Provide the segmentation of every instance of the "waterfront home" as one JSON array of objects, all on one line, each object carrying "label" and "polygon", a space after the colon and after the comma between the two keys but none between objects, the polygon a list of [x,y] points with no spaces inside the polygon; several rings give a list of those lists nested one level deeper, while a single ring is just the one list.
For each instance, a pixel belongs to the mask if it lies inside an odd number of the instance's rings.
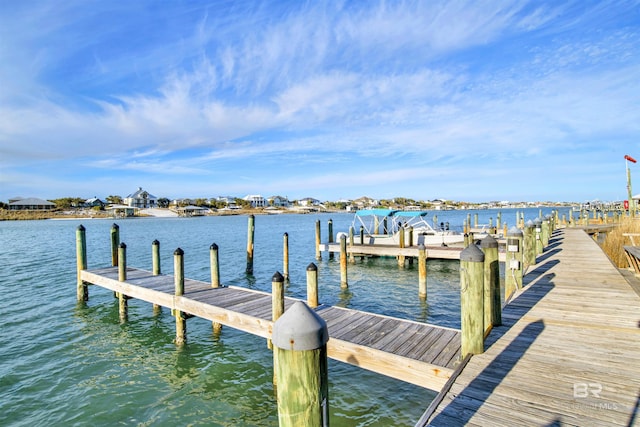
[{"label": "waterfront home", "polygon": [[17,197],[12,199],[9,204],[9,210],[51,210],[56,208],[55,203],[33,197],[29,198],[21,198]]},{"label": "waterfront home", "polygon": [[270,206],[277,207],[289,207],[291,204],[288,198],[280,196],[272,196],[267,199]]},{"label": "waterfront home", "polygon": [[96,197],[92,198],[90,198],[86,200],[85,199],[84,206],[89,208],[93,208],[97,207],[101,209],[104,208],[105,204],[103,201]]},{"label": "waterfront home", "polygon": [[249,202],[253,208],[261,208],[266,206],[267,204],[266,200],[263,196],[259,195],[248,195],[243,198],[244,200]]},{"label": "waterfront home", "polygon": [[138,187],[138,190],[128,196],[124,200],[124,204],[131,207],[142,208],[151,208],[157,206],[158,198],[155,196],[142,189],[142,187]]}]

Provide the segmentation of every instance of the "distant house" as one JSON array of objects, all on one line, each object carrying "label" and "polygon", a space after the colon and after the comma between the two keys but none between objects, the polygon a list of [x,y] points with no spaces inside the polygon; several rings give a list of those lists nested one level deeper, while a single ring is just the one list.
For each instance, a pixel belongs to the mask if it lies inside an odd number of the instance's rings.
[{"label": "distant house", "polygon": [[364,196],[357,199],[353,200],[353,205],[358,209],[366,209],[374,207],[378,205],[378,200]]},{"label": "distant house", "polygon": [[318,199],[310,198],[312,197],[309,197],[298,200],[298,204],[301,206],[309,207],[313,206],[317,206],[321,204],[321,203]]},{"label": "distant house", "polygon": [[51,210],[56,208],[55,203],[44,200],[37,198],[16,198],[17,200],[14,199],[14,201],[9,203],[9,210]]},{"label": "distant house", "polygon": [[251,204],[252,207],[256,208],[260,208],[264,207],[268,204],[267,203],[264,197],[260,195],[248,195],[243,198],[243,199]]},{"label": "distant house", "polygon": [[85,204],[84,202],[85,207],[93,208],[95,207],[104,208],[105,204],[105,203],[98,198],[96,197],[85,200]]},{"label": "distant house", "polygon": [[152,195],[146,191],[141,188],[143,187],[138,187],[138,190],[128,196],[124,200],[124,204],[131,207],[142,208],[147,208],[156,207],[157,205],[158,198]]},{"label": "distant house", "polygon": [[280,196],[272,196],[267,199],[270,206],[277,207],[289,207],[291,204],[288,198]]}]

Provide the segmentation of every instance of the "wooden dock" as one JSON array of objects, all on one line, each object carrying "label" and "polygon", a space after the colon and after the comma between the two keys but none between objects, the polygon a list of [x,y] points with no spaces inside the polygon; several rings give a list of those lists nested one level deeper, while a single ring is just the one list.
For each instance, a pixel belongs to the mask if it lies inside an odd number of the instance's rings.
[{"label": "wooden dock", "polygon": [[[327,344],[328,357],[410,383],[437,391],[441,390],[460,362],[460,331],[453,329],[404,320],[348,309],[329,306],[318,306],[315,311],[327,322],[330,338]],[[149,271],[127,267],[125,281],[119,281],[118,267],[104,268],[80,271],[81,280],[138,299],[183,312],[265,338],[270,338],[272,331],[272,296],[268,293],[233,286],[212,288],[210,283],[185,279],[185,291],[183,296],[174,296],[174,277],[169,275],[154,275]],[[298,300],[285,298],[285,309]]]},{"label": "wooden dock", "polygon": [[616,425],[627,426],[640,425],[640,298],[593,240],[581,229],[568,228],[555,231],[545,252],[539,256],[537,266],[524,277],[525,286],[502,311],[503,326],[494,327],[485,343],[485,353],[470,357],[463,368],[458,370],[418,422],[416,426],[454,426],[463,425],[486,426],[507,426]]}]

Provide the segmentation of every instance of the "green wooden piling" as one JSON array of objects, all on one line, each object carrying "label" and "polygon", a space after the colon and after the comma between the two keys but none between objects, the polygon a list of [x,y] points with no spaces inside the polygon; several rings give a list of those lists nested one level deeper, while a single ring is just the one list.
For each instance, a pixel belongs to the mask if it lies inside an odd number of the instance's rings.
[{"label": "green wooden piling", "polygon": [[219,248],[216,243],[212,243],[210,247],[210,268],[211,288],[220,288],[220,281],[219,258]]},{"label": "green wooden piling", "polygon": [[119,226],[114,222],[111,227],[110,234],[111,246],[111,250],[112,266],[118,266],[118,249],[120,241],[119,232]]},{"label": "green wooden piling", "polygon": [[321,241],[321,227],[320,220],[317,220],[315,224],[315,228],[316,258],[318,261],[322,260],[322,257],[320,249]]},{"label": "green wooden piling", "polygon": [[[161,274],[160,253],[160,243],[157,239],[152,242],[152,275],[156,276]],[[157,304],[153,304],[153,313],[156,315],[160,313],[163,308]]]},{"label": "green wooden piling", "polygon": [[[272,321],[274,322],[281,317],[284,312],[284,282],[285,280],[283,276],[280,272],[276,272],[272,277]],[[268,340],[268,348],[272,348],[271,340]],[[274,377],[274,384],[275,382],[275,375]]]},{"label": "green wooden piling", "polygon": [[483,310],[484,316],[484,333],[486,334],[495,325],[494,321],[496,308],[496,302],[498,306],[497,310],[500,310],[500,282],[498,252],[498,242],[493,236],[487,235],[481,242],[480,246],[484,256],[484,277],[483,281],[484,287],[483,291],[484,299],[484,306]]},{"label": "green wooden piling", "polygon": [[535,225],[531,219],[525,224],[524,233],[524,269],[525,269],[536,264],[536,250],[535,229]]},{"label": "green wooden piling", "polygon": [[307,303],[309,307],[314,308],[319,305],[318,292],[318,271],[317,267],[314,263],[310,263],[306,268],[307,296]]},{"label": "green wooden piling", "polygon": [[253,274],[254,252],[254,246],[255,224],[255,217],[252,213],[248,218],[247,248],[247,253],[246,274]]},{"label": "green wooden piling", "polygon": [[274,346],[274,369],[278,383],[277,390],[279,427],[296,427],[301,426],[320,427],[329,425],[329,397],[327,351],[326,344],[329,338],[326,322],[300,300],[290,307],[274,324],[272,337]]},{"label": "green wooden piling", "polygon": [[[219,248],[216,243],[212,243],[210,247],[210,264],[211,286],[213,288],[220,288],[220,280],[219,257]],[[216,322],[212,322],[212,329],[215,336],[219,335],[222,329],[223,324]]]},{"label": "green wooden piling", "polygon": [[81,279],[81,271],[87,269],[86,229],[83,225],[79,225],[76,230],[76,250],[77,272],[77,300],[80,302],[87,301],[89,298],[87,283]]},{"label": "green wooden piling", "polygon": [[427,252],[424,244],[420,244],[418,248],[418,259],[419,281],[419,298],[423,299],[427,299]]},{"label": "green wooden piling", "polygon": [[289,270],[289,246],[288,233],[285,232],[283,235],[283,275],[285,282],[289,282],[290,281]]},{"label": "green wooden piling", "polygon": [[[176,297],[180,297],[184,295],[184,252],[181,248],[177,248],[174,252],[174,292]],[[174,314],[176,321],[176,334],[175,343],[180,346],[186,344],[187,339],[186,322],[186,314],[179,310],[175,309],[173,314]]]},{"label": "green wooden piling", "polygon": [[[127,271],[126,248],[126,244],[123,242],[119,244],[118,251],[118,280],[121,282],[125,282],[127,278]],[[122,293],[123,292],[118,292],[117,294],[119,302],[119,313],[120,321],[123,322],[127,320],[128,314],[128,307],[127,296]]]},{"label": "green wooden piling", "polygon": [[348,288],[347,269],[347,253],[346,236],[342,235],[340,239],[340,268],[341,284],[341,288]]},{"label": "green wooden piling", "polygon": [[483,252],[474,244],[470,244],[467,248],[463,249],[460,255],[460,275],[461,297],[461,357],[463,358],[470,354],[481,354],[484,350],[484,263],[485,257]]}]

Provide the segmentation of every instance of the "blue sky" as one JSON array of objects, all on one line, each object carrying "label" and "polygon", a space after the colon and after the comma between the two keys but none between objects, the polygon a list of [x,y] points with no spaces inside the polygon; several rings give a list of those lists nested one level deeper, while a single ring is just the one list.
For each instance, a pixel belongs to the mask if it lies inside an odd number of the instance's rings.
[{"label": "blue sky", "polygon": [[[640,159],[640,3],[636,1],[327,1],[161,1],[21,0],[0,3],[0,201],[14,196],[51,198],[125,196],[141,186],[160,198],[258,194],[330,200],[368,196],[376,198],[407,197],[422,200],[438,198],[472,201],[503,200],[620,200],[626,197],[625,153]],[[630,166],[636,194],[640,191],[640,164]]]}]

